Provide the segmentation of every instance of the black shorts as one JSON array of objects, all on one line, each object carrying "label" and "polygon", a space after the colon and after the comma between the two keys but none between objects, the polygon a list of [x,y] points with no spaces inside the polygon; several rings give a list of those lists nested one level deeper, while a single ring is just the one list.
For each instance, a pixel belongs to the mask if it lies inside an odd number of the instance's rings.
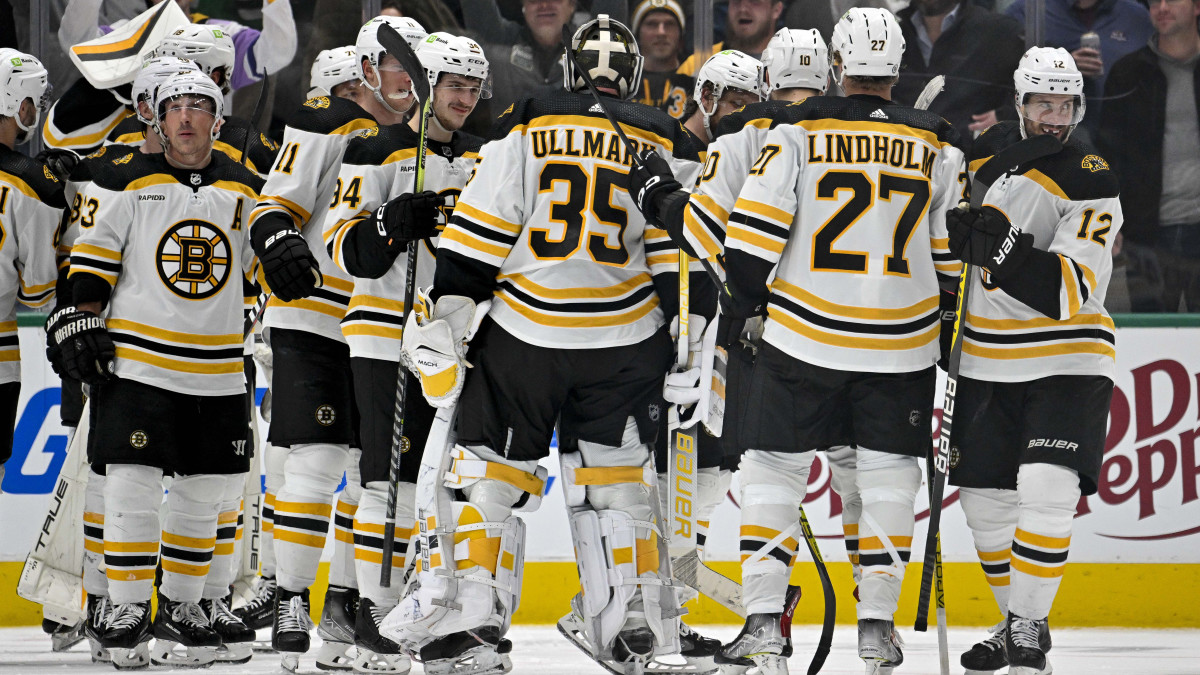
[{"label": "black shorts", "polygon": [[927,457],[932,446],[931,419],[936,380],[934,367],[907,373],[880,373],[836,370],[817,366],[795,359],[765,342],[759,349],[750,384],[746,407],[739,416],[738,439],[743,448],[783,452],[800,452],[840,445],[856,445],[861,448],[915,457]]},{"label": "black shorts", "polygon": [[1101,376],[1057,375],[1026,382],[996,383],[960,377],[957,382],[954,417],[951,429],[950,482],[958,487],[1015,489],[1020,464],[1047,463],[1074,469],[1079,475],[1082,493],[1087,496],[1096,492],[1104,450],[1113,385],[1112,380]]},{"label": "black shorts", "polygon": [[82,415],[85,399],[80,381],[67,377],[61,377],[60,418],[62,425],[70,427],[77,427]]},{"label": "black shorts", "polygon": [[552,349],[527,344],[487,319],[474,340],[467,359],[475,365],[468,372],[458,406],[458,442],[484,445],[512,460],[537,460],[549,455],[550,444],[556,423],[560,423],[560,449],[570,450],[581,440],[609,446],[620,446],[628,417],[636,419],[642,443],[654,444],[666,406],[661,394],[665,376],[673,360],[671,340],[665,328],[639,344],[597,349]]},{"label": "black shorts", "polygon": [[4,464],[11,457],[14,437],[14,430],[18,408],[21,385],[19,381],[0,384],[0,465]]},{"label": "black shorts", "polygon": [[354,402],[348,345],[315,334],[287,329],[271,328],[269,333],[273,359],[271,421],[267,441],[279,447],[313,443],[357,445],[358,418]]},{"label": "black shorts", "polygon": [[[360,404],[359,438],[362,452],[360,462],[361,483],[365,486],[368,482],[389,480],[398,368],[397,362],[355,357],[350,359],[356,400]],[[421,456],[436,410],[426,402],[422,394],[419,379],[411,373],[407,379],[405,420],[399,478],[402,482],[415,482],[418,475]]]},{"label": "black shorts", "polygon": [[755,359],[755,350],[739,342],[730,348],[726,372],[726,396],[721,445],[722,457],[720,468],[733,471],[737,471],[744,448],[739,442],[738,433],[739,421],[747,404]]},{"label": "black shorts", "polygon": [[116,379],[92,388],[88,461],[94,465],[131,464],[160,468],[167,475],[233,474],[248,472],[252,450],[244,394],[225,396],[202,396],[178,393],[130,380]]}]

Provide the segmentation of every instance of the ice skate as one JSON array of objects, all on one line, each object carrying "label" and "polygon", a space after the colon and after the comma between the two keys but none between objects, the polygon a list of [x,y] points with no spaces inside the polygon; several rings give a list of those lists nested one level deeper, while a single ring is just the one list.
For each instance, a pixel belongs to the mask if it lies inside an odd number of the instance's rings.
[{"label": "ice skate", "polygon": [[74,624],[65,624],[49,619],[43,618],[42,629],[51,639],[51,652],[60,652],[68,650],[85,638],[84,627],[84,622],[78,622]]},{"label": "ice skate", "polygon": [[[960,663],[965,670],[964,675],[991,675],[997,671],[1005,668],[1009,665],[1005,651],[1006,631],[1007,619],[993,626],[990,630],[991,635],[984,640],[974,645],[960,656]],[[1051,640],[1047,621],[1041,623],[1038,640],[1043,653],[1049,652],[1051,645]]]},{"label": "ice skate", "polygon": [[[231,610],[247,627],[256,631],[271,628],[273,624],[274,608],[274,598],[277,585],[274,577],[263,576],[256,579],[253,586],[253,595],[249,601],[242,605]],[[274,652],[270,639],[257,639],[252,643],[254,652]]]},{"label": "ice skate", "polygon": [[317,634],[323,641],[316,655],[317,666],[323,670],[350,670],[355,660],[354,644],[355,640],[355,623],[359,601],[358,590],[331,585],[326,592],[323,612],[317,627]]},{"label": "ice skate", "polygon": [[792,655],[792,647],[790,637],[790,629],[785,631],[783,620],[784,613],[765,613],[749,615],[740,633],[732,642],[722,648],[715,659],[723,674],[738,674],[745,673],[756,666],[763,675],[784,675],[788,674],[787,659]]},{"label": "ice skate", "polygon": [[393,641],[379,634],[379,626],[391,608],[378,605],[368,598],[363,597],[359,600],[354,633],[354,640],[358,651],[353,666],[354,672],[371,673],[393,673],[400,675],[410,672],[411,662],[409,657],[401,653],[401,648]]},{"label": "ice skate", "polygon": [[858,624],[858,637],[859,655],[866,663],[866,675],[891,675],[894,668],[903,662],[902,642],[894,629],[894,624],[891,620],[869,619],[859,619]]},{"label": "ice skate", "polygon": [[222,644],[221,637],[210,624],[209,618],[197,602],[177,602],[170,600],[160,592],[158,609],[153,624],[154,645],[150,659],[154,664],[182,668],[204,668],[212,665]]},{"label": "ice skate", "polygon": [[150,602],[143,602],[114,605],[99,641],[100,646],[108,651],[111,656],[114,667],[120,670],[128,670],[145,668],[150,664],[149,643],[151,636]]},{"label": "ice skate", "polygon": [[[1050,638],[1046,620],[1038,620],[1026,619],[1010,613],[1006,623],[1005,646],[1004,650],[1009,666],[1008,675],[1047,675],[1053,671],[1044,653],[1049,649]],[[1044,644],[1042,640],[1043,631],[1045,635]]]},{"label": "ice skate", "polygon": [[419,651],[418,659],[423,665],[425,675],[499,675],[512,671],[512,665],[507,651],[500,651],[506,647],[511,648],[511,644],[500,641],[498,628],[491,626],[483,626],[478,629],[454,633],[438,639],[422,647]]},{"label": "ice skate", "polygon": [[301,592],[295,592],[279,587],[276,592],[273,629],[272,634],[272,647],[282,654],[282,667],[290,672],[296,672],[299,666],[299,656],[307,652],[310,646],[310,637],[309,632],[313,627],[313,623],[309,615],[308,588]]},{"label": "ice skate", "polygon": [[100,639],[105,630],[108,619],[114,609],[109,597],[88,593],[87,598],[87,616],[83,626],[84,634],[89,643],[92,663],[111,663],[112,659],[107,649],[100,645]]},{"label": "ice skate", "polygon": [[222,646],[216,653],[216,662],[221,663],[234,663],[239,664],[248,662],[252,658],[255,632],[238,619],[228,607],[227,599],[201,600],[201,608],[207,614],[211,626],[221,638]]}]

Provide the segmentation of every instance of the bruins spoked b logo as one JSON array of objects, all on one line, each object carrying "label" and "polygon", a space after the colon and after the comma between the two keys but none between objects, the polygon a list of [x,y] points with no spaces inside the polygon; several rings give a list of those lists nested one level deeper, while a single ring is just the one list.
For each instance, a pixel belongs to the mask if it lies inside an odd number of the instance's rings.
[{"label": "bruins spoked b logo", "polygon": [[199,300],[215,295],[225,284],[230,275],[231,267],[231,248],[229,240],[221,230],[210,223],[199,220],[189,219],[175,224],[160,240],[157,251],[159,277],[176,295],[191,300]]}]

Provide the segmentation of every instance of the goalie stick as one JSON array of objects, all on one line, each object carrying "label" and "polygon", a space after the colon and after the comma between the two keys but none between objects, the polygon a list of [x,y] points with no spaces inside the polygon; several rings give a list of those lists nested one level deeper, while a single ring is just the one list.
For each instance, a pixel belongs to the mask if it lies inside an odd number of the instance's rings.
[{"label": "goalie stick", "polygon": [[[930,484],[930,510],[917,611],[914,629],[922,632],[927,629],[929,599],[934,576],[938,578],[939,613],[944,615],[944,595],[941,588],[940,541],[940,517],[951,448],[950,442],[963,342],[963,324],[970,285],[971,266],[965,263],[959,282],[958,299],[943,402],[943,410],[937,447],[932,461],[933,469]],[[1018,142],[998,152],[978,169],[970,185],[970,203],[960,203],[958,208],[980,208],[990,186],[1003,175],[1019,166],[1060,151],[1063,145],[1055,136],[1039,135]]]},{"label": "goalie stick", "polygon": [[[420,105],[419,112],[420,117],[413,194],[421,192],[424,185],[428,122],[432,109],[431,87],[413,50],[394,28],[385,23],[380,26],[378,36],[387,53],[397,59],[410,78],[415,105]],[[397,493],[406,417],[408,371],[401,361],[398,365],[395,404],[389,473],[388,493],[380,581],[381,587],[388,588],[391,584],[397,504]],[[408,245],[402,325],[406,321],[414,303],[419,241],[412,241]]]}]

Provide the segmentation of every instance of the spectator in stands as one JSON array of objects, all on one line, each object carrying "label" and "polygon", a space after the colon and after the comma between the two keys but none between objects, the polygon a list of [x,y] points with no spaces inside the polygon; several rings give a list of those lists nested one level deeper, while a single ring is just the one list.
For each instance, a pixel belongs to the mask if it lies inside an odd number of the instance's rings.
[{"label": "spectator in stands", "polygon": [[642,82],[634,101],[660,108],[676,119],[682,119],[689,94],[694,82],[691,77],[677,73],[684,52],[683,36],[686,23],[682,7],[677,0],[642,0],[636,5],[632,21],[633,27],[644,61]]},{"label": "spectator in stands", "polygon": [[1150,11],[1155,33],[1144,47],[1114,62],[1104,88],[1106,100],[1099,135],[1105,158],[1111,162],[1121,182],[1121,199],[1125,222],[1122,233],[1126,248],[1155,247],[1162,279],[1162,301],[1158,311],[1200,311],[1200,105],[1200,30],[1196,27],[1200,11],[1200,0],[1151,0]]},{"label": "spectator in stands", "polygon": [[853,7],[870,7],[886,9],[897,15],[908,4],[907,0],[793,0],[788,6],[784,15],[784,25],[789,28],[816,28],[827,43],[831,40],[833,28],[842,15]]},{"label": "spectator in stands", "polygon": [[973,137],[998,120],[998,109],[1003,108],[1007,117],[1014,120],[1012,76],[1024,51],[1023,26],[1011,18],[988,11],[967,0],[915,0],[897,16],[907,45],[903,55],[899,80],[892,93],[897,102],[912,105],[929,79],[938,74],[947,76],[946,88],[929,108],[959,128],[964,151],[968,150]]},{"label": "spectator in stands", "polygon": [[685,60],[677,72],[690,77],[694,77],[700,65],[706,62],[712,54],[727,49],[738,50],[755,58],[759,58],[776,31],[776,25],[783,11],[783,0],[729,0],[725,40],[714,45],[711,51],[703,54],[694,53]]},{"label": "spectator in stands", "polygon": [[398,17],[407,17],[416,20],[428,33],[441,32],[449,32],[453,34],[458,34],[462,32],[462,27],[451,9],[441,0],[382,0],[380,14]]},{"label": "spectator in stands", "polygon": [[[1153,31],[1147,8],[1135,0],[1045,0],[1045,36],[1040,46],[1064,48],[1071,52],[1077,66],[1084,76],[1087,105],[1086,116],[1076,133],[1086,140],[1094,140],[1103,104],[1102,95],[1107,72],[1105,64],[1111,65],[1121,58],[1145,45]],[[1005,12],[1024,26],[1026,0],[1016,0]],[[1101,46],[1099,50],[1081,47],[1080,36],[1090,32],[1098,34]]]}]

